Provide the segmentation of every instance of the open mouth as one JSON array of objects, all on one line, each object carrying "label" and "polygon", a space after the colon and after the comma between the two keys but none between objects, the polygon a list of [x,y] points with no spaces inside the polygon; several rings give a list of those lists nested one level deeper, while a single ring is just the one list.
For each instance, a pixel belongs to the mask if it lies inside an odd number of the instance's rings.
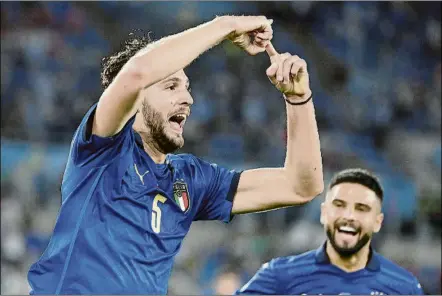
[{"label": "open mouth", "polygon": [[179,114],[175,114],[168,118],[170,119],[168,120],[171,125],[171,127],[175,130],[179,132],[181,132],[183,131],[183,127],[187,118],[187,114],[183,113],[177,113]]},{"label": "open mouth", "polygon": [[356,236],[358,233],[358,231],[354,228],[350,226],[341,226],[336,230],[340,233],[346,234],[352,236]]}]

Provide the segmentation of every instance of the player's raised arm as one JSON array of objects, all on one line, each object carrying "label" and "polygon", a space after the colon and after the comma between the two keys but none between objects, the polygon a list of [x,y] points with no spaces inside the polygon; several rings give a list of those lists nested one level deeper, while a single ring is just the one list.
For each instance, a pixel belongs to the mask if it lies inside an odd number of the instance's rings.
[{"label": "player's raised arm", "polygon": [[297,56],[293,56],[288,53],[278,54],[271,43],[266,47],[272,65],[265,72],[276,88],[282,92],[285,100],[287,116],[287,131],[288,135],[286,160],[283,168],[264,168],[244,171],[241,176],[233,204],[232,213],[243,213],[266,210],[282,207],[306,203],[322,192],[324,186],[319,136],[312,99],[312,92],[310,88],[306,62]]},{"label": "player's raised arm", "polygon": [[149,86],[184,68],[204,52],[227,38],[251,54],[255,54],[265,51],[265,42],[271,39],[272,35],[271,25],[272,21],[263,16],[222,16],[196,27],[177,34],[166,37],[148,45],[127,61],[104,92],[99,101],[94,119],[92,133],[104,137],[112,136],[120,131],[137,110],[136,103],[140,90]]}]

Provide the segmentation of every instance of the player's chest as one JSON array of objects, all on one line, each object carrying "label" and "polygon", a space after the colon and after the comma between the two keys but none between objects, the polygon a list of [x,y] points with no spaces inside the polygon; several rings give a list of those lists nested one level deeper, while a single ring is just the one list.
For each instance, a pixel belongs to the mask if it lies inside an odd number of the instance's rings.
[{"label": "player's chest", "polygon": [[329,294],[338,295],[392,295],[396,294],[400,291],[389,285],[385,285],[377,281],[376,277],[364,276],[356,278],[344,278],[339,276],[333,277],[335,276],[325,275],[320,277],[316,277],[309,280],[307,278],[305,281],[291,284],[287,288],[287,294],[306,295],[331,295]]},{"label": "player's chest", "polygon": [[156,168],[134,162],[129,165],[126,170],[121,176],[121,184],[115,186],[112,195],[111,202],[113,206],[121,214],[132,220],[146,232],[151,234],[160,236],[167,235],[179,235],[187,233],[189,229],[194,216],[193,205],[194,203],[192,199],[193,191],[188,182],[181,173],[163,172],[159,173],[155,171]]}]

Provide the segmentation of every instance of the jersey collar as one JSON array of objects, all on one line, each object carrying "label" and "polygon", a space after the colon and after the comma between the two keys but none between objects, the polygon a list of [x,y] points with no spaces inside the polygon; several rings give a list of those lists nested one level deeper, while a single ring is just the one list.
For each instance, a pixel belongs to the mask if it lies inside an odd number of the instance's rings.
[{"label": "jersey collar", "polygon": [[[380,264],[377,252],[376,253],[370,245],[370,249],[368,262],[366,266],[366,269],[373,271],[375,271],[379,270],[380,266]],[[330,260],[328,255],[326,252],[326,242],[323,244],[316,250],[315,255],[316,262],[320,264],[330,264]]]},{"label": "jersey collar", "polygon": [[141,136],[140,137],[139,133],[134,130],[133,129],[133,133],[135,137],[135,141],[138,146],[139,147],[144,150],[144,148]]}]

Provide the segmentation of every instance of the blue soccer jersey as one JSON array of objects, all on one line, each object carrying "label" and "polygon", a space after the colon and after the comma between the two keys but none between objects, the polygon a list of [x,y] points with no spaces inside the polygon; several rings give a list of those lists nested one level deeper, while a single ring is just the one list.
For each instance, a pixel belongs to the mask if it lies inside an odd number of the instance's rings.
[{"label": "blue soccer jersey", "polygon": [[135,116],[128,122],[122,131],[113,137],[105,138],[90,134],[96,105],[94,105],[85,116],[74,136],[62,184],[62,204],[50,242],[40,259],[31,266],[28,276],[32,294],[166,294],[174,259],[193,220],[215,220],[230,221],[233,197],[237,188],[240,173],[205,162],[191,155],[168,155],[165,164],[157,164],[145,153],[140,137],[132,128]]},{"label": "blue soccer jersey", "polygon": [[250,294],[307,295],[425,295],[418,281],[411,273],[372,250],[369,261],[365,269],[348,273],[331,264],[325,250],[325,244],[318,249],[307,252],[297,256],[293,256],[277,258],[265,263],[249,282],[240,289],[236,294]]}]

